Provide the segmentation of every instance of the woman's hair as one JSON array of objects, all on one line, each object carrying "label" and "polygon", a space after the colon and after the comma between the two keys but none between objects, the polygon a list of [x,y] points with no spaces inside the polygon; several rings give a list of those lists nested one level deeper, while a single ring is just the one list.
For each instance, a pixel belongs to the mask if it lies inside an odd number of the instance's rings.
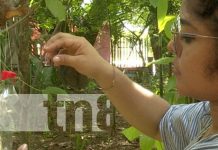
[{"label": "woman's hair", "polygon": [[[218,38],[218,0],[184,0],[188,11],[199,19],[202,20],[202,23],[205,23],[206,26],[213,36],[217,36]],[[210,64],[207,69],[208,70],[210,75],[215,74],[213,73],[218,74],[218,40],[217,40],[214,51],[214,53],[213,55],[215,56],[213,64]]]},{"label": "woman's hair", "polygon": [[[186,5],[186,6],[190,12],[198,18],[203,20],[210,24],[211,30],[213,34],[215,29],[216,30],[218,36],[218,0],[185,0],[187,4]],[[209,29],[210,31],[210,28]]]},{"label": "woman's hair", "polygon": [[216,0],[195,0],[196,2],[196,8],[194,5],[194,10],[193,8],[195,14],[200,17],[205,18],[210,18],[214,16],[218,5],[218,1]]}]

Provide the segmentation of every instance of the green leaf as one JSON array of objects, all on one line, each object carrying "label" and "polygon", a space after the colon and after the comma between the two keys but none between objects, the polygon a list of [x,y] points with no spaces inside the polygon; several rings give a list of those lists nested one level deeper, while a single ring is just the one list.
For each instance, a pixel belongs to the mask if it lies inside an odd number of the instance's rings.
[{"label": "green leaf", "polygon": [[165,57],[161,58],[152,62],[151,62],[146,65],[147,67],[153,64],[160,64],[158,65],[163,64],[167,64],[171,63],[174,59],[174,57]]},{"label": "green leaf", "polygon": [[141,134],[141,132],[136,129],[137,128],[131,127],[129,128],[128,128],[123,131],[122,132],[123,135],[130,141],[132,141],[136,139],[137,137],[138,139]]},{"label": "green leaf", "polygon": [[176,79],[174,75],[173,77],[169,78],[169,79],[165,88],[166,89],[166,93],[167,92],[174,90],[176,86]]},{"label": "green leaf", "polygon": [[40,81],[44,82],[40,84],[47,86],[48,86],[53,84],[51,79],[53,78],[51,78],[54,74],[53,73],[53,69],[55,68],[49,67],[44,67],[42,68],[41,69],[41,75],[40,76],[42,80]]},{"label": "green leaf", "polygon": [[152,150],[153,146],[154,146],[155,140],[147,136],[144,135],[140,137],[140,149],[143,150]]},{"label": "green leaf", "polygon": [[167,14],[168,6],[168,0],[158,0],[157,7],[157,15],[158,19],[164,19]]},{"label": "green leaf", "polygon": [[66,18],[66,10],[64,6],[61,2],[60,0],[45,0],[46,5],[47,7],[50,11],[54,17],[58,18],[59,21],[64,21]]},{"label": "green leaf", "polygon": [[[159,21],[158,24],[159,33],[163,31],[165,28],[167,23],[174,20],[175,18],[175,16],[165,16],[165,18],[164,19]],[[171,26],[169,28],[168,26],[169,29],[169,33],[170,31]]]},{"label": "green leaf", "polygon": [[155,142],[155,146],[156,150],[163,150],[163,143],[156,140]]},{"label": "green leaf", "polygon": [[149,0],[151,5],[155,8],[156,8],[158,4],[158,0]]},{"label": "green leaf", "polygon": [[168,0],[158,0],[157,11],[158,25],[159,33],[163,31],[167,22],[171,19],[171,16],[167,16],[168,4]]},{"label": "green leaf", "polygon": [[176,101],[174,100],[177,100],[177,95],[178,95],[176,91],[169,91],[165,93],[163,97],[165,98],[163,99],[165,99],[171,104],[172,104]]},{"label": "green leaf", "polygon": [[45,94],[66,94],[68,93],[64,90],[60,88],[56,87],[47,87],[46,89],[42,90],[42,93]]},{"label": "green leaf", "polygon": [[171,39],[172,37],[171,29],[172,25],[174,22],[176,18],[176,16],[172,16],[172,18],[167,18],[172,20],[167,20],[166,25],[165,23],[164,31],[167,37],[167,38]]}]

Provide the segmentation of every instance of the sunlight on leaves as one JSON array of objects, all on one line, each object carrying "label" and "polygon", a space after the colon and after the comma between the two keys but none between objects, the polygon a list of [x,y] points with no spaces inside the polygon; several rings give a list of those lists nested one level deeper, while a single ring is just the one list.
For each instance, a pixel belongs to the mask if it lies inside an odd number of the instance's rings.
[{"label": "sunlight on leaves", "polygon": [[123,133],[125,137],[130,141],[132,141],[139,137],[141,134],[141,132],[136,129],[137,128],[131,127],[129,128],[128,128],[123,131],[122,130],[122,135]]},{"label": "sunlight on leaves", "polygon": [[141,150],[152,150],[153,146],[154,146],[155,140],[147,136],[141,136],[140,139],[140,146]]},{"label": "sunlight on leaves", "polygon": [[175,19],[175,16],[166,16],[164,19],[160,20],[158,20],[158,25],[159,33],[162,32],[165,28],[166,24],[170,21]]},{"label": "sunlight on leaves", "polygon": [[159,33],[164,29],[163,26],[165,18],[167,14],[168,6],[168,0],[158,0],[157,11],[158,25]]},{"label": "sunlight on leaves", "polygon": [[167,16],[168,6],[168,0],[160,0],[158,1],[157,10],[158,26],[159,33],[163,31],[164,30],[167,23],[172,20],[175,19],[175,16]]},{"label": "sunlight on leaves", "polygon": [[155,142],[155,146],[156,150],[164,150],[164,148],[162,147],[164,147],[162,142],[156,141]]}]

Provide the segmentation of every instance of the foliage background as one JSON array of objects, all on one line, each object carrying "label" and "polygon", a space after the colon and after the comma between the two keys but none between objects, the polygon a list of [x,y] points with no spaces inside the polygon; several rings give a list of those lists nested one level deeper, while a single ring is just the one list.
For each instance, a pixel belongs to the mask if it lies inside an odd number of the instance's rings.
[{"label": "foliage background", "polygon": [[[94,44],[97,35],[102,26],[105,21],[109,22],[111,33],[111,47],[116,44],[121,37],[127,36],[133,40],[133,44],[138,42],[145,29],[149,28],[150,47],[154,55],[155,61],[148,64],[134,72],[134,77],[132,79],[168,100],[171,104],[180,103],[186,103],[193,100],[183,97],[179,97],[176,92],[175,85],[175,79],[172,75],[171,64],[173,55],[169,54],[166,48],[168,42],[171,37],[170,28],[172,24],[179,12],[180,0],[94,0],[89,4],[84,4],[82,0],[27,0],[24,5],[29,8],[29,12],[23,16],[8,20],[4,29],[0,30],[1,36],[0,51],[1,49],[1,70],[6,69],[17,71],[19,75],[19,79],[16,86],[19,93],[47,93],[51,94],[58,93],[101,93],[94,81],[88,79],[70,68],[66,67],[56,68],[43,66],[43,56],[39,54],[37,44],[43,45],[51,36],[59,32],[65,32],[86,37],[89,42]],[[132,126],[122,133],[131,141],[139,140],[140,148],[145,150],[154,149],[163,149],[163,146],[158,142],[143,135]],[[77,143],[73,145],[75,149],[85,149],[85,145],[79,134],[75,135],[73,140]],[[154,77],[148,70],[150,64],[156,64],[158,72]],[[133,31],[126,26],[127,22],[141,27],[141,31]],[[31,134],[21,133],[24,142],[29,141]],[[55,131],[51,133],[43,133],[44,136],[49,137],[58,134]],[[126,35],[124,29],[128,30],[130,34]],[[116,114],[115,108],[113,113]],[[112,48],[111,53],[114,53]]]}]

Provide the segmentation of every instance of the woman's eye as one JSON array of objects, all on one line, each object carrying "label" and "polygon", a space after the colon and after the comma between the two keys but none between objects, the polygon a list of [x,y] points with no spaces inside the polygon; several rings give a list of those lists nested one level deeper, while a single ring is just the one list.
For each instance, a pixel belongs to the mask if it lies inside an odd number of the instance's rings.
[{"label": "woman's eye", "polygon": [[195,37],[193,37],[185,35],[181,35],[181,37],[180,37],[182,41],[183,41],[188,44],[190,44],[194,39],[195,41]]}]

